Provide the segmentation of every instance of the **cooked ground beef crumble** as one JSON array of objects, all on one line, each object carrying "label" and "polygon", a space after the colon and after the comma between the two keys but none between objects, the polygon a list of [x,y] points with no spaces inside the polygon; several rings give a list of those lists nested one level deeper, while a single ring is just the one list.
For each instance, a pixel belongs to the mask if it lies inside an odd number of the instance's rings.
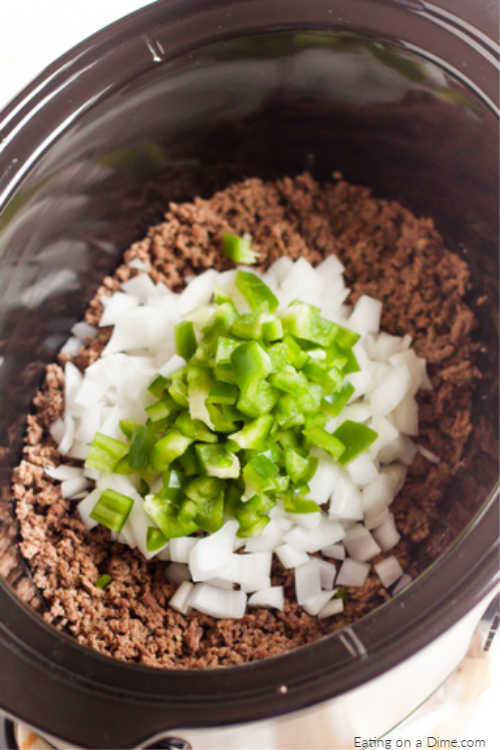
[{"label": "cooked ground beef crumble", "polygon": [[[417,217],[396,202],[373,198],[369,189],[349,184],[336,174],[332,182],[320,185],[309,174],[267,182],[249,178],[205,199],[170,206],[163,223],[150,228],[146,237],[126,250],[124,264],[104,280],[87,309],[86,322],[97,325],[102,311],[101,295],[110,294],[137,271],[126,264],[136,257],[145,263],[152,278],[179,292],[188,277],[211,267],[220,270],[232,266],[219,250],[222,232],[251,233],[263,269],[282,256],[303,257],[315,264],[331,253],[337,254],[346,267],[345,278],[352,291],[349,303],[366,293],[383,301],[382,329],[394,334],[411,334],[416,354],[426,358],[433,389],[419,394],[420,435],[417,442],[439,455],[440,464],[432,464],[417,453],[404,486],[392,506],[402,539],[393,551],[406,572],[415,577],[448,542],[439,517],[444,488],[463,465],[464,449],[472,428],[470,418],[474,380],[481,376],[474,364],[477,347],[470,336],[476,319],[464,300],[469,278],[466,262],[446,248],[431,219]],[[285,612],[257,608],[238,620],[218,620],[199,613],[183,616],[167,606],[175,587],[165,580],[165,562],[146,562],[138,552],[110,541],[109,532],[101,527],[87,532],[75,511],[76,502],[62,499],[58,485],[42,473],[45,465],[59,465],[61,458],[47,429],[64,409],[63,356],[58,364],[48,365],[43,385],[34,400],[33,413],[28,416],[24,458],[13,473],[13,491],[20,535],[19,547],[46,604],[44,621],[72,634],[78,642],[115,658],[157,667],[202,668],[242,663],[275,655],[313,641],[357,619],[390,597],[373,572],[362,588],[350,588],[343,615],[323,620],[308,615],[294,601],[293,571],[285,571],[276,560],[273,565],[272,585],[285,584],[286,598]],[[103,328],[95,339],[90,339],[73,360],[82,370],[98,357],[111,332]],[[105,590],[95,589],[94,582],[101,573],[109,573],[113,580]]]}]

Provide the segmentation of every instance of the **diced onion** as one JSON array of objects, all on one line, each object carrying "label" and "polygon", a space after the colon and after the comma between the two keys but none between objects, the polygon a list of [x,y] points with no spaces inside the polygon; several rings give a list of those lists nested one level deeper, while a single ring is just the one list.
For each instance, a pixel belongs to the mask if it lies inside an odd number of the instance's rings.
[{"label": "diced onion", "polygon": [[265,607],[274,608],[283,611],[284,607],[284,594],[282,586],[274,586],[254,592],[248,599],[248,606]]},{"label": "diced onion", "polygon": [[374,568],[384,587],[388,588],[403,575],[403,571],[398,561],[394,556],[391,556],[374,565]]}]

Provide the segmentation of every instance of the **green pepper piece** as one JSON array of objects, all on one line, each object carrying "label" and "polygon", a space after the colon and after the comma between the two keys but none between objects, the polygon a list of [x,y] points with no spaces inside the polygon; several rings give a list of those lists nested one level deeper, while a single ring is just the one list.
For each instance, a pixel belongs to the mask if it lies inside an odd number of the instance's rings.
[{"label": "green pepper piece", "polygon": [[235,454],[230,452],[224,445],[205,445],[198,443],[195,447],[196,452],[203,468],[207,475],[224,479],[233,478],[237,478],[240,473],[240,463],[238,458]]},{"label": "green pepper piece", "polygon": [[144,501],[144,510],[160,530],[166,539],[182,536],[188,536],[196,531],[199,527],[197,523],[193,520],[183,521],[179,520],[176,516],[175,510],[171,504],[166,502],[158,495],[148,495]]},{"label": "green pepper piece", "polygon": [[132,437],[128,458],[128,462],[131,468],[139,473],[147,470],[149,463],[149,457],[154,437],[146,426],[137,426]]},{"label": "green pepper piece", "polygon": [[299,426],[305,423],[305,417],[303,412],[299,406],[296,399],[292,395],[286,394],[279,399],[275,412],[276,420],[280,427],[286,430],[289,430],[289,428]]},{"label": "green pepper piece", "polygon": [[191,445],[176,461],[185,477],[195,476],[200,474],[201,468],[196,454],[194,445]]},{"label": "green pepper piece", "polygon": [[304,479],[305,475],[310,471],[310,459],[302,456],[297,452],[291,448],[285,449],[285,468],[293,483],[296,483]]},{"label": "green pepper piece", "polygon": [[285,335],[282,341],[275,343],[268,347],[267,351],[271,359],[273,371],[275,372],[280,370],[287,365],[291,365],[297,369],[301,369],[308,359],[308,355],[303,351],[298,343],[289,335]]},{"label": "green pepper piece", "polygon": [[174,402],[169,396],[148,406],[145,410],[148,415],[149,420],[153,422],[157,422],[164,419],[167,419],[179,409],[179,405]]},{"label": "green pepper piece", "polygon": [[236,263],[243,264],[255,264],[258,258],[258,254],[251,249],[251,241],[247,238],[228,233],[224,233],[222,236],[222,248],[225,255]]},{"label": "green pepper piece", "polygon": [[289,513],[311,513],[320,512],[320,506],[315,501],[299,496],[294,495],[294,493],[288,493],[283,496],[283,503],[285,511]]},{"label": "green pepper piece", "polygon": [[148,391],[154,395],[158,399],[162,399],[164,392],[166,388],[169,384],[169,380],[165,377],[161,375],[157,375],[153,381],[148,388]]},{"label": "green pepper piece", "polygon": [[238,321],[239,315],[233,302],[229,299],[223,302],[219,302],[217,308],[209,320],[202,329],[205,336],[212,336],[216,337],[229,332],[234,323]]},{"label": "green pepper piece", "polygon": [[112,581],[111,576],[108,574],[103,574],[98,577],[94,583],[95,588],[103,589]]},{"label": "green pepper piece", "polygon": [[273,423],[273,417],[268,414],[261,416],[245,425],[242,429],[237,432],[230,435],[229,438],[236,443],[240,449],[261,449],[266,447],[265,442]]},{"label": "green pepper piece", "polygon": [[224,518],[224,492],[222,489],[218,495],[212,498],[207,498],[198,509],[196,517],[196,521],[203,530],[209,533],[213,533],[223,526]]},{"label": "green pepper piece", "polygon": [[208,443],[217,443],[217,435],[208,428],[205,423],[198,419],[192,419],[187,412],[182,412],[176,419],[174,424],[183,434],[195,440]]},{"label": "green pepper piece", "polygon": [[260,314],[249,313],[242,315],[237,319],[234,322],[231,328],[231,334],[239,338],[253,340],[262,338],[262,333],[263,327]]},{"label": "green pepper piece", "polygon": [[230,433],[235,431],[243,419],[243,416],[233,407],[225,405],[218,405],[210,403],[207,403],[207,408],[210,418],[215,430],[218,432]]},{"label": "green pepper piece", "polygon": [[97,502],[94,506],[90,514],[91,518],[107,528],[118,533],[121,531],[129,515],[134,503],[133,498],[110,489],[106,489],[101,494]]},{"label": "green pepper piece", "polygon": [[340,391],[324,396],[321,407],[329,417],[336,417],[341,411],[354,393],[354,388],[351,383],[345,381]]},{"label": "green pepper piece", "polygon": [[271,519],[267,516],[261,516],[256,519],[253,523],[245,525],[243,528],[241,525],[236,535],[241,538],[245,538],[259,535],[268,524]]},{"label": "green pepper piece", "polygon": [[231,405],[236,403],[239,393],[237,386],[220,381],[214,381],[211,385],[207,398],[207,404],[210,403],[224,404]]},{"label": "green pepper piece", "polygon": [[336,461],[338,460],[345,450],[344,445],[340,439],[336,434],[331,434],[319,427],[308,427],[302,431],[304,435],[311,443],[318,446],[327,452]]},{"label": "green pepper piece", "polygon": [[121,441],[99,432],[97,432],[91,445],[91,449],[84,465],[92,467],[104,473],[112,473],[118,461],[126,455],[128,451],[128,446]]},{"label": "green pepper piece", "polygon": [[239,346],[241,342],[235,339],[222,336],[217,339],[215,358],[216,365],[230,364],[232,352]]},{"label": "green pepper piece", "polygon": [[171,382],[167,389],[170,396],[178,405],[182,407],[186,407],[189,405],[188,396],[188,391],[187,384],[182,377],[174,377]]},{"label": "green pepper piece", "polygon": [[253,311],[266,312],[272,312],[277,308],[279,304],[278,300],[269,287],[255,274],[248,272],[239,270],[236,275],[235,281],[235,285],[238,290],[245,298]]},{"label": "green pepper piece", "polygon": [[152,448],[151,457],[151,462],[154,469],[158,471],[162,471],[168,468],[169,464],[184,453],[193,441],[193,439],[183,434],[177,429],[173,428],[168,431],[165,436],[156,442]]},{"label": "green pepper piece", "polygon": [[251,491],[259,493],[274,489],[275,485],[275,479],[278,474],[278,468],[274,462],[263,454],[258,454],[245,464],[243,468],[242,475],[245,482],[246,492]]},{"label": "green pepper piece", "polygon": [[267,342],[272,342],[277,341],[283,338],[284,334],[283,327],[282,323],[280,319],[276,317],[272,317],[262,322],[262,338]]},{"label": "green pepper piece", "polygon": [[237,403],[238,409],[246,415],[252,417],[256,417],[269,412],[273,409],[281,394],[269,384],[265,379],[245,389]]},{"label": "green pepper piece", "polygon": [[229,364],[224,364],[222,365],[217,365],[214,369],[214,375],[217,380],[225,383],[232,384],[236,384],[236,378],[232,366]]},{"label": "green pepper piece", "polygon": [[231,356],[231,363],[237,384],[240,388],[242,392],[246,391],[251,385],[265,378],[271,371],[271,362],[269,356],[263,348],[255,341],[241,343],[233,352]]},{"label": "green pepper piece", "polygon": [[147,530],[146,543],[146,547],[147,551],[151,552],[159,550],[167,544],[168,540],[162,533],[159,529],[153,526],[149,526]]},{"label": "green pepper piece", "polygon": [[365,425],[349,420],[345,420],[337,429],[333,434],[346,447],[339,459],[340,465],[345,465],[359,454],[367,449],[378,437],[378,433]]},{"label": "green pepper piece", "polygon": [[323,347],[327,347],[332,341],[335,335],[336,328],[335,324],[320,315],[317,309],[307,303],[299,302],[293,304],[281,315],[283,329],[299,339],[303,339]]},{"label": "green pepper piece", "polygon": [[128,420],[120,420],[119,425],[122,432],[126,437],[130,440],[137,425],[134,420],[126,419]]},{"label": "green pepper piece", "polygon": [[174,335],[177,354],[186,360],[186,361],[190,359],[196,350],[197,342],[193,324],[191,321],[183,321],[174,326]]}]

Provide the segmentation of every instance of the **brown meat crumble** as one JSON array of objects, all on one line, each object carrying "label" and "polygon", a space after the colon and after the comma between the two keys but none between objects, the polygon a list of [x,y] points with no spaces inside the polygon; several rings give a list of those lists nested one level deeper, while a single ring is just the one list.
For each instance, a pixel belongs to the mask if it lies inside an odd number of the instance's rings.
[{"label": "brown meat crumble", "polygon": [[[206,200],[170,205],[163,223],[151,227],[146,237],[129,248],[114,276],[106,278],[87,309],[86,321],[97,325],[102,311],[100,299],[137,272],[126,264],[136,257],[143,261],[154,281],[161,281],[177,292],[183,287],[186,277],[212,267],[219,270],[232,265],[220,253],[221,232],[250,233],[264,269],[281,256],[303,257],[315,264],[334,252],[346,266],[346,283],[352,287],[351,302],[364,292],[383,301],[382,327],[391,334],[411,334],[417,354],[427,359],[433,389],[420,394],[420,443],[440,456],[440,464],[432,464],[417,453],[405,485],[392,506],[402,538],[394,552],[404,569],[415,577],[442,550],[446,540],[439,517],[444,488],[462,466],[465,445],[471,430],[470,415],[473,385],[479,374],[474,365],[476,347],[470,336],[476,320],[464,301],[469,272],[463,260],[445,248],[432,220],[418,218],[398,203],[374,198],[369,189],[349,184],[336,174],[333,182],[321,186],[307,174],[268,183],[254,178],[236,184]],[[285,583],[287,598],[285,612],[256,608],[240,620],[217,620],[197,612],[184,617],[167,606],[175,587],[165,580],[165,562],[146,562],[139,553],[110,541],[107,529],[86,530],[74,510],[75,502],[62,499],[58,485],[43,474],[43,465],[59,465],[61,458],[47,429],[64,408],[63,372],[59,364],[51,364],[29,415],[23,460],[13,473],[13,489],[20,534],[20,550],[46,603],[45,621],[74,635],[78,642],[115,658],[157,667],[200,668],[242,663],[271,656],[311,642],[355,620],[390,597],[373,572],[362,588],[351,588],[343,615],[324,620],[309,616],[294,601],[293,574],[274,562],[273,584]],[[104,329],[83,347],[74,361],[82,369],[98,357],[111,331]],[[101,573],[109,573],[113,581],[105,590],[95,589],[94,582]]]}]

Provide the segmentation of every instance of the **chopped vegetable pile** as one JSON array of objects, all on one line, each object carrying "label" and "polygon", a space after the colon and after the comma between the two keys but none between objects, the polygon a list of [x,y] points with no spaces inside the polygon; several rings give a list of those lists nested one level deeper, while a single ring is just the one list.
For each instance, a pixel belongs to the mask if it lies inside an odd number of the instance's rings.
[{"label": "chopped vegetable pile", "polygon": [[[97,432],[85,464],[105,473],[136,474],[141,480],[142,493],[146,495],[144,507],[153,524],[148,530],[147,549],[153,551],[164,546],[172,538],[189,535],[199,530],[212,533],[222,526],[226,517],[237,518],[240,538],[259,534],[269,522],[269,511],[280,501],[288,513],[319,513],[320,507],[310,496],[309,481],[317,470],[318,459],[310,454],[313,445],[322,449],[343,466],[372,444],[378,433],[363,424],[346,419],[332,434],[325,427],[331,417],[337,417],[355,390],[344,376],[360,369],[352,350],[360,335],[323,317],[317,307],[294,300],[286,310],[277,314],[278,299],[257,275],[239,270],[235,278],[235,287],[246,300],[252,312],[239,314],[232,299],[215,291],[213,304],[203,311],[204,322],[196,327],[190,319],[175,325],[176,350],[185,363],[166,376],[158,374],[147,389],[158,400],[146,407],[146,424],[137,424],[131,419],[120,420],[124,441]],[[120,532],[132,508],[133,499],[109,488],[101,494],[89,517],[113,531]],[[160,481],[161,487],[150,495],[151,486],[157,487]]]},{"label": "chopped vegetable pile", "polygon": [[[243,270],[220,273],[209,271],[193,279],[179,296],[140,273],[122,285],[122,289],[106,299],[101,324],[115,326],[101,357],[82,374],[69,362],[65,371],[66,414],[50,428],[62,454],[85,461],[84,469],[63,465],[45,471],[61,483],[63,496],[79,499],[78,512],[89,529],[99,524],[111,530],[113,538],[140,550],[143,555],[171,561],[166,576],[180,586],[169,603],[184,614],[192,607],[217,617],[242,617],[247,606],[284,607],[283,587],[272,587],[270,572],[273,552],[284,567],[294,567],[297,600],[310,614],[328,618],[343,611],[342,586],[362,586],[370,569],[369,560],[397,545],[399,536],[389,509],[417,449],[409,436],[418,434],[417,388],[428,386],[424,362],[411,352],[409,339],[379,333],[381,303],[364,295],[353,309],[346,305],[341,263],[332,255],[315,270],[304,260],[281,259],[263,276]],[[249,239],[223,235],[223,252],[238,262],[254,263],[256,257]],[[395,557],[387,557],[374,567],[385,586],[405,580]],[[94,583],[98,589],[112,584],[105,573]],[[79,323],[83,337],[93,333]]]}]

